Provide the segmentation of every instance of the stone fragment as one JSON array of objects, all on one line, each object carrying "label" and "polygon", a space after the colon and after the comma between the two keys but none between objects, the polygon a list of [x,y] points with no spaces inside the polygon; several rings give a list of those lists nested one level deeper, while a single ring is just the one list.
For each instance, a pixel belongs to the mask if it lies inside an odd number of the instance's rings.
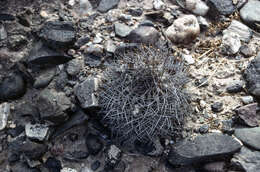
[{"label": "stone fragment", "polygon": [[243,45],[242,47],[241,45],[240,51],[243,56],[247,58],[251,57],[253,54],[253,50],[251,49],[252,48],[247,45]]},{"label": "stone fragment", "polygon": [[258,126],[257,116],[256,115],[257,103],[251,103],[253,104],[249,104],[236,109],[236,111],[239,117],[242,121],[242,122],[248,126],[253,127]]},{"label": "stone fragment", "polygon": [[161,0],[153,0],[153,8],[156,10],[162,10],[166,8],[164,7],[166,7],[164,2]]},{"label": "stone fragment", "polygon": [[0,24],[0,41],[6,39],[7,37],[7,33],[3,24]]},{"label": "stone fragment", "polygon": [[64,168],[62,168],[60,172],[79,172],[75,169],[66,167]]},{"label": "stone fragment", "polygon": [[238,93],[242,91],[243,91],[243,85],[240,83],[233,83],[227,87],[226,90],[228,93]]},{"label": "stone fragment", "polygon": [[105,50],[109,53],[115,53],[117,47],[116,46],[112,40],[108,40],[107,42],[106,40],[105,46]]},{"label": "stone fragment", "polygon": [[229,33],[233,33],[237,34],[240,40],[245,42],[249,42],[251,38],[253,33],[252,32],[249,28],[250,27],[248,27],[242,23],[236,20],[232,20],[232,21],[228,28],[223,31],[223,33],[224,35]]},{"label": "stone fragment", "polygon": [[39,160],[47,151],[47,145],[36,143],[29,140],[25,140],[22,138],[17,138],[17,139],[10,143],[9,146],[10,151],[19,154],[23,154],[31,160]]},{"label": "stone fragment", "polygon": [[101,0],[97,9],[99,12],[104,13],[110,10],[111,9],[115,8],[115,6],[116,8],[120,0]]},{"label": "stone fragment", "polygon": [[174,21],[174,23],[169,27],[168,28],[165,33],[170,40],[176,43],[182,43],[187,44],[191,42],[198,36],[200,32],[200,28],[196,17],[193,15],[183,15]]},{"label": "stone fragment", "polygon": [[168,158],[169,162],[173,165],[175,166],[180,165],[187,165],[195,163],[199,163],[206,162],[210,160],[216,160],[233,154],[240,150],[241,146],[241,144],[230,136],[216,133],[210,133],[212,134],[207,134],[202,136],[198,136],[193,140],[186,140],[182,141],[175,146],[170,152]]},{"label": "stone fragment", "polygon": [[209,125],[207,124],[202,125],[199,129],[199,131],[202,135],[203,134],[207,133],[209,129]]},{"label": "stone fragment", "polygon": [[8,103],[3,103],[1,104],[0,105],[0,131],[4,129],[5,129],[5,128],[7,125],[8,118],[10,114],[10,104]]},{"label": "stone fragment", "polygon": [[78,59],[74,59],[72,60],[67,63],[67,67],[66,70],[69,75],[74,76],[75,76],[81,71],[82,67],[82,62]]},{"label": "stone fragment", "polygon": [[86,145],[90,154],[93,155],[97,155],[103,148],[103,144],[98,137],[98,136],[91,134],[89,134],[86,138]]},{"label": "stone fragment", "polygon": [[56,172],[60,172],[60,171],[62,168],[61,161],[53,157],[50,157],[46,160],[45,165],[48,169],[50,171]]},{"label": "stone fragment", "polygon": [[254,102],[254,98],[251,96],[244,96],[242,97],[241,98],[242,102],[246,105]]},{"label": "stone fragment", "polygon": [[203,17],[202,16],[198,16],[197,19],[200,26],[200,30],[203,31],[207,30],[209,28],[209,24],[207,20]]},{"label": "stone fragment", "polygon": [[47,125],[41,124],[33,124],[29,123],[25,125],[25,133],[27,137],[33,140],[42,141],[46,140],[48,139],[49,131],[49,127]]},{"label": "stone fragment", "polygon": [[225,15],[229,15],[233,13],[236,9],[234,5],[233,6],[233,1],[231,0],[208,0],[207,3],[210,8],[209,12],[211,16],[212,15],[214,16]]},{"label": "stone fragment", "polygon": [[239,169],[244,171],[247,172],[259,172],[260,166],[260,160],[259,162],[260,156],[260,152],[258,151],[254,151],[249,149],[245,147],[241,147],[243,148],[239,151],[241,152],[236,153],[231,160],[231,163]]},{"label": "stone fragment", "polygon": [[193,55],[190,55],[182,54],[182,60],[183,58],[185,62],[189,65],[191,65],[195,63],[195,61],[193,57],[191,56]]},{"label": "stone fragment", "polygon": [[86,15],[90,12],[91,12],[93,8],[91,2],[90,4],[89,0],[80,0],[79,3],[79,11],[81,16],[85,16]]},{"label": "stone fragment", "polygon": [[240,10],[240,16],[244,22],[248,24],[249,26],[254,28],[258,30],[260,29],[259,25],[258,24],[260,21],[260,15],[259,17],[260,9],[260,1],[256,0],[249,0]]},{"label": "stone fragment", "polygon": [[80,103],[81,107],[85,109],[88,108],[94,108],[98,107],[98,99],[95,93],[98,87],[98,79],[93,77],[90,77],[83,82],[84,83],[77,84],[74,88],[74,92],[76,96]]},{"label": "stone fragment", "polygon": [[260,127],[256,127],[254,128],[250,128],[236,129],[234,134],[237,138],[243,142],[243,144],[244,144],[249,147],[259,151],[260,149]]},{"label": "stone fragment", "polygon": [[54,124],[59,124],[65,122],[68,118],[66,111],[70,109],[72,105],[68,97],[67,98],[63,92],[57,92],[56,90],[52,89],[44,89],[40,94],[37,99],[38,108],[40,113],[41,119],[46,120],[53,123]]},{"label": "stone fragment", "polygon": [[232,55],[236,54],[239,50],[241,46],[241,42],[239,37],[238,34],[231,32],[227,34],[224,34],[222,38],[222,43],[221,45],[223,53],[230,55]]},{"label": "stone fragment", "polygon": [[134,43],[139,43],[150,44],[154,44],[158,42],[159,38],[159,33],[154,27],[148,26],[140,26],[138,27],[132,31],[131,32],[127,37],[127,39]]},{"label": "stone fragment", "polygon": [[212,111],[218,113],[216,112],[221,112],[223,109],[223,103],[219,102],[216,102],[212,104],[211,107]]},{"label": "stone fragment", "polygon": [[64,49],[66,47],[73,45],[74,41],[75,43],[76,36],[76,32],[74,26],[74,24],[70,22],[58,21],[49,21],[45,23],[38,34],[40,38],[42,38],[45,42],[46,40],[46,45],[50,46],[52,48],[60,48]]},{"label": "stone fragment", "polygon": [[42,88],[47,87],[54,77],[56,73],[56,68],[49,68],[45,70],[43,70],[41,71],[39,76],[36,77],[35,79],[36,79],[33,85],[35,89],[36,88]]},{"label": "stone fragment", "polygon": [[99,168],[101,164],[100,161],[96,160],[98,161],[95,161],[95,162],[91,164],[91,168],[94,172],[95,171]]},{"label": "stone fragment", "polygon": [[28,41],[26,37],[27,36],[25,36],[21,34],[13,34],[15,35],[8,36],[8,41],[7,45],[8,47],[9,48],[14,51],[16,51],[20,50],[25,47],[25,45],[29,44],[28,43]]},{"label": "stone fragment", "polygon": [[127,10],[132,16],[134,16],[138,17],[142,15],[143,14],[143,10],[140,8],[131,8]]},{"label": "stone fragment", "polygon": [[22,76],[20,74],[12,73],[11,74],[5,77],[0,84],[0,100],[5,101],[10,100],[17,99],[23,96],[26,92],[26,83]]},{"label": "stone fragment", "polygon": [[194,14],[201,16],[205,16],[207,13],[209,9],[209,8],[206,4],[206,3],[200,0],[186,0],[185,3],[185,8],[192,12]]},{"label": "stone fragment", "polygon": [[115,29],[115,34],[120,37],[123,38],[129,35],[132,30],[130,27],[124,24],[119,23],[115,23],[114,27]]},{"label": "stone fragment", "polygon": [[122,152],[118,147],[114,145],[110,145],[107,150],[106,153],[106,168],[109,168],[107,169],[115,167],[119,162],[121,160]]},{"label": "stone fragment", "polygon": [[99,33],[97,33],[93,40],[94,45],[95,44],[99,44],[102,43],[103,39],[101,34]]},{"label": "stone fragment", "polygon": [[246,81],[246,86],[250,94],[251,93],[254,97],[255,95],[255,98],[260,100],[260,53],[258,53],[256,58],[253,59],[247,68],[244,73],[244,78]]}]

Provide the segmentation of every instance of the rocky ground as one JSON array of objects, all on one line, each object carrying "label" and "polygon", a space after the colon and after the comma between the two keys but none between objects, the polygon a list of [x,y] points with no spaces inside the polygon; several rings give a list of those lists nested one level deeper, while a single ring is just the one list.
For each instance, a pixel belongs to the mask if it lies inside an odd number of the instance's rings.
[{"label": "rocky ground", "polygon": [[[45,0],[0,0],[0,161],[0,172],[7,172],[143,172],[260,172],[260,112],[258,103],[260,99],[260,53],[259,49],[260,39],[260,1],[256,0],[61,0],[57,1]],[[114,142],[107,127],[103,125],[97,112],[99,108],[98,89],[103,72],[109,65],[115,53],[120,50],[143,45],[157,45],[167,42],[173,51],[173,55],[185,63],[190,80],[184,89],[190,94],[192,110],[179,137],[158,138],[151,144],[137,142],[129,148]]]}]

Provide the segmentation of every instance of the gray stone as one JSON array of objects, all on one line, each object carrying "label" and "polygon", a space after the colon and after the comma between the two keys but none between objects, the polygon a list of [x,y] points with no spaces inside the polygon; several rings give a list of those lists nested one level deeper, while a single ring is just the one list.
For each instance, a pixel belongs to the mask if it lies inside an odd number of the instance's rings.
[{"label": "gray stone", "polygon": [[224,35],[230,33],[236,33],[241,41],[248,42],[249,42],[252,36],[252,31],[248,28],[250,27],[248,27],[242,23],[236,20],[232,20],[232,21],[229,27],[225,30],[223,32]]},{"label": "gray stone", "polygon": [[115,8],[115,6],[116,8],[120,0],[101,0],[97,9],[99,12],[104,13],[110,10],[111,9]]},{"label": "gray stone", "polygon": [[6,101],[7,100],[17,99],[23,96],[26,92],[26,83],[22,76],[20,74],[12,73],[11,74],[4,78],[2,82],[0,84],[0,100]]},{"label": "gray stone", "polygon": [[27,36],[25,36],[21,34],[16,34],[14,35],[8,36],[8,44],[7,44],[10,49],[16,51],[20,50],[27,45],[28,41],[26,37]]},{"label": "gray stone", "polygon": [[0,41],[6,39],[7,37],[7,33],[3,24],[0,24]]},{"label": "gray stone", "polygon": [[256,0],[252,0],[248,1],[241,9],[240,12],[240,16],[244,22],[255,28],[260,29],[259,27],[260,26],[256,24],[260,22],[260,14],[259,16],[260,10],[260,1]]},{"label": "gray stone", "polygon": [[209,8],[206,4],[206,3],[200,0],[186,0],[185,4],[185,8],[192,12],[193,13],[200,16],[205,16],[207,13],[209,9]]},{"label": "gray stone", "polygon": [[236,54],[239,50],[241,46],[241,42],[238,34],[231,32],[224,34],[224,36],[222,38],[222,42],[221,46],[223,53],[230,55],[232,55]]},{"label": "gray stone", "polygon": [[71,60],[71,61],[67,63],[67,67],[66,69],[68,74],[72,76],[74,76],[78,74],[82,68],[82,62],[78,59],[75,59]]},{"label": "gray stone", "polygon": [[105,50],[110,53],[115,53],[117,47],[116,46],[112,40],[108,40],[105,44]]},{"label": "gray stone", "polygon": [[259,172],[260,168],[260,152],[258,151],[254,151],[249,149],[243,146],[240,152],[235,154],[231,160],[231,163],[238,168],[246,172]]},{"label": "gray stone", "polygon": [[215,160],[221,158],[225,156],[234,154],[236,152],[241,148],[241,144],[230,136],[220,134],[216,133],[210,133],[212,134],[207,134],[202,136],[198,136],[193,140],[186,140],[182,141],[175,146],[171,151],[169,154],[168,158],[169,162],[173,165],[187,165],[195,163],[206,162],[210,160]]},{"label": "gray stone", "polygon": [[209,24],[205,18],[201,16],[198,16],[197,19],[200,26],[200,29],[203,31],[208,29],[209,28]]},{"label": "gray stone", "polygon": [[231,14],[236,10],[232,0],[208,0],[207,2],[209,7],[210,7],[209,13],[211,13],[209,14],[215,16],[222,15],[229,15]]},{"label": "gray stone", "polygon": [[36,79],[33,85],[35,89],[36,88],[43,88],[49,85],[49,84],[52,80],[54,77],[56,73],[56,68],[49,68],[45,70],[43,70],[41,71],[39,76],[36,77],[35,79]]},{"label": "gray stone", "polygon": [[256,58],[253,59],[245,71],[244,75],[244,79],[245,79],[247,83],[246,84],[247,88],[249,92],[250,93],[254,96],[255,96],[256,99],[260,99],[260,53],[258,53]]},{"label": "gray stone", "polygon": [[119,23],[115,23],[114,27],[115,29],[115,34],[118,36],[123,38],[129,35],[132,30],[130,27],[124,24]]},{"label": "gray stone", "polygon": [[159,39],[159,33],[154,27],[146,26],[139,26],[139,27],[133,30],[126,38],[132,42],[136,43],[153,44],[157,43]]},{"label": "gray stone", "polygon": [[79,10],[81,16],[87,15],[88,13],[92,11],[92,6],[90,2],[88,1],[90,0],[80,0],[79,3],[80,7]]},{"label": "gray stone", "polygon": [[102,35],[99,33],[97,33],[93,40],[94,45],[95,44],[98,44],[102,42],[103,40]]},{"label": "gray stone", "polygon": [[98,79],[93,77],[90,77],[83,82],[79,84],[77,84],[74,88],[74,92],[76,96],[80,103],[81,107],[85,109],[88,108],[93,108],[98,107],[98,99],[95,92],[97,91],[98,87]]},{"label": "gray stone", "polygon": [[8,118],[10,114],[10,104],[8,103],[3,103],[1,104],[0,105],[0,131],[4,129],[5,129],[5,128],[7,125]]},{"label": "gray stone", "polygon": [[252,48],[247,45],[243,45],[242,47],[241,45],[240,51],[243,56],[244,54],[244,57],[248,58],[252,56],[253,54],[253,50],[251,49]]},{"label": "gray stone", "polygon": [[179,43],[183,43],[187,44],[191,42],[199,35],[200,31],[200,27],[196,17],[193,15],[182,15],[184,16],[180,17],[174,21],[174,22],[171,26],[167,28],[166,32],[165,32],[167,36],[172,42]]},{"label": "gray stone", "polygon": [[59,124],[65,122],[68,118],[66,111],[70,109],[72,105],[69,98],[65,96],[65,93],[61,92],[57,92],[56,90],[52,89],[44,89],[40,94],[38,97],[37,101],[38,107],[40,113],[41,119],[46,120],[55,124]]},{"label": "gray stone", "polygon": [[33,140],[43,141],[48,139],[49,131],[49,127],[47,125],[41,124],[34,124],[28,123],[27,125],[26,123],[25,129],[25,133],[27,137]]},{"label": "gray stone", "polygon": [[251,148],[255,149],[256,150],[260,150],[260,127],[255,127],[257,128],[250,128],[236,129],[234,134],[235,134],[236,137],[243,142],[243,143]]},{"label": "gray stone", "polygon": [[48,43],[46,45],[50,46],[52,48],[63,48],[68,46],[73,45],[76,39],[76,32],[74,26],[75,25],[71,22],[57,21],[49,21],[45,23],[38,34],[39,36],[40,37]]},{"label": "gray stone", "polygon": [[258,126],[258,122],[256,114],[257,107],[257,103],[251,103],[253,104],[249,104],[236,109],[236,111],[239,117],[242,121],[245,124],[251,127],[253,127]]}]

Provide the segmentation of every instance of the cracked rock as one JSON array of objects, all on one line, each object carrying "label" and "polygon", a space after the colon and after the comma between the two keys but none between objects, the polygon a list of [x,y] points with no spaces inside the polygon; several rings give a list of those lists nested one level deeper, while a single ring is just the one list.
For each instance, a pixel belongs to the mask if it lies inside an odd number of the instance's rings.
[{"label": "cracked rock", "polygon": [[49,127],[47,125],[41,124],[34,124],[28,123],[27,125],[26,123],[25,129],[25,133],[27,137],[33,140],[43,141],[48,139],[49,131]]},{"label": "cracked rock", "polygon": [[85,109],[88,108],[98,107],[98,99],[95,93],[98,87],[98,79],[93,77],[90,77],[83,82],[84,83],[77,84],[74,88],[74,92],[76,96],[80,103],[81,107]]}]

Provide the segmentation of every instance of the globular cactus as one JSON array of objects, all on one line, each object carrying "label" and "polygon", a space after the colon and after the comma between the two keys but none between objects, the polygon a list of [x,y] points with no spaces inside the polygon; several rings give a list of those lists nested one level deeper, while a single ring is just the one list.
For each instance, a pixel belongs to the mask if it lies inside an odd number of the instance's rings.
[{"label": "globular cactus", "polygon": [[183,90],[184,85],[186,84],[188,80],[185,68],[182,62],[173,56],[173,53],[166,48],[157,48],[140,45],[137,49],[121,52],[116,54],[116,62],[112,64],[104,73],[103,84],[100,89],[100,95],[99,99],[101,107],[101,114],[103,114],[103,122],[111,129],[113,137],[120,141],[134,141],[137,139],[141,141],[153,141],[158,136],[169,136],[177,134],[181,132],[186,117],[189,113],[190,108],[188,100],[188,95]]}]

